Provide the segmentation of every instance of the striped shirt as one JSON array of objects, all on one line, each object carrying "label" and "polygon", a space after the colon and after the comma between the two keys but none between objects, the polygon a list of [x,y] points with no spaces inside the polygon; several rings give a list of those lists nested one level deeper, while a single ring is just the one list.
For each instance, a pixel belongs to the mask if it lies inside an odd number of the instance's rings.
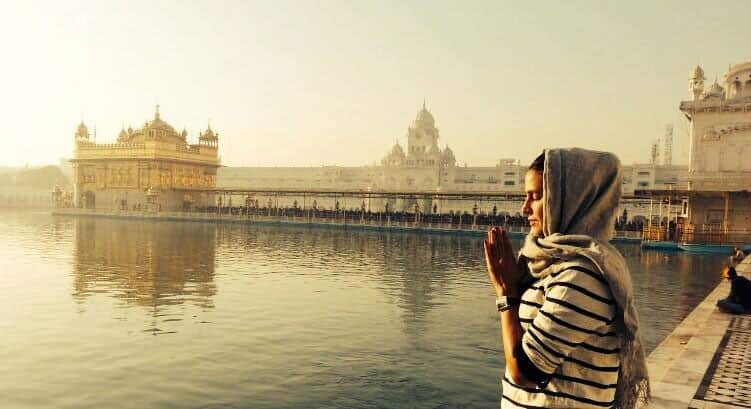
[{"label": "striped shirt", "polygon": [[514,353],[526,378],[538,384],[538,388],[525,388],[515,385],[506,375],[502,382],[502,408],[608,408],[613,406],[619,367],[619,341],[615,331],[616,306],[608,285],[604,278],[593,269],[586,269],[576,265],[571,266],[538,280],[522,294],[519,317],[523,331],[520,347]]}]

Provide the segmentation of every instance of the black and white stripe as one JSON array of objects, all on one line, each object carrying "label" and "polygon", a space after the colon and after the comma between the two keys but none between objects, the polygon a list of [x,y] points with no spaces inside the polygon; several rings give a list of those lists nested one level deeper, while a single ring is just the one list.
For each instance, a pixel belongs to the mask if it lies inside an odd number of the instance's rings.
[{"label": "black and white stripe", "polygon": [[544,388],[523,388],[504,378],[502,408],[572,407],[583,408],[613,407],[619,368],[619,342],[615,329],[616,306],[606,280],[593,269],[572,266],[559,272],[538,280],[522,294],[519,317],[524,333],[520,350],[525,356],[524,362],[534,365],[533,373],[546,375],[550,378],[539,384]]}]

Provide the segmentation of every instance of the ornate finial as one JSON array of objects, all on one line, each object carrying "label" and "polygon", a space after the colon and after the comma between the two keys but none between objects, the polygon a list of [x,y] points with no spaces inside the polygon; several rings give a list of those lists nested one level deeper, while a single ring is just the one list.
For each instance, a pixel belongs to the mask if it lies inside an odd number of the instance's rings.
[{"label": "ornate finial", "polygon": [[424,97],[423,102],[422,109],[425,110],[426,110],[426,100]]},{"label": "ornate finial", "polygon": [[159,108],[160,108],[159,104],[156,105],[155,114],[155,119],[160,119],[160,115]]},{"label": "ornate finial", "polygon": [[211,130],[211,119],[209,118],[207,122],[207,129],[210,130]]}]

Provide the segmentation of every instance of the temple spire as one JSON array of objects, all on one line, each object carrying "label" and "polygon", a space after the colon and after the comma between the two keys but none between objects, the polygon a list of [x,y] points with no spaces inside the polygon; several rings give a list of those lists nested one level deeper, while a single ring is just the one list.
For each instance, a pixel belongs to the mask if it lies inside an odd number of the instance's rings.
[{"label": "temple spire", "polygon": [[155,114],[155,120],[161,119],[160,118],[160,114],[159,109],[160,108],[159,104],[156,105]]}]

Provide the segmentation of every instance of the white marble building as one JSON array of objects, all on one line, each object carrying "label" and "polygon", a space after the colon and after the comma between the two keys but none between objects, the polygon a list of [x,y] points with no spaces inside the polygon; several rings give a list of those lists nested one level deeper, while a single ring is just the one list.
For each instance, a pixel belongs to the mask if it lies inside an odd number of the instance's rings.
[{"label": "white marble building", "polygon": [[[220,168],[217,177],[217,187],[241,187],[291,189],[327,189],[414,192],[498,192],[521,193],[526,166],[513,159],[500,159],[495,166],[480,167],[458,166],[453,150],[446,143],[442,149],[439,144],[440,133],[432,114],[424,104],[406,131],[406,150],[398,140],[381,159],[380,164],[355,167],[325,166],[319,167],[234,167]],[[474,202],[441,204],[455,210],[469,210],[474,206]],[[518,211],[516,203],[511,204],[495,203],[503,211],[514,213]],[[394,208],[411,209],[414,203],[396,203]],[[482,211],[489,211],[494,204],[484,203]],[[423,203],[423,209],[431,204]]]},{"label": "white marble building", "polygon": [[[459,166],[451,148],[445,142],[440,148],[440,133],[433,115],[424,104],[406,131],[406,148],[397,140],[376,165],[353,167],[328,166],[314,167],[225,167],[218,170],[217,187],[244,187],[278,189],[333,189],[346,190],[448,192],[452,193],[463,192],[469,193],[506,192],[520,195],[523,191],[523,180],[528,164],[514,159],[501,159],[493,166]],[[624,166],[624,195],[632,195],[636,189],[685,189],[687,185],[687,166],[665,166],[657,164],[635,164]],[[481,211],[488,211],[495,205],[499,210],[513,214],[519,211],[520,203],[500,201],[496,203],[480,203]],[[457,210],[469,210],[474,206],[474,202],[443,204]],[[643,206],[631,209],[631,214],[647,216],[649,209]],[[409,208],[412,204],[406,203],[399,207]]]},{"label": "white marble building", "polygon": [[446,144],[442,149],[439,145],[440,134],[432,114],[424,104],[415,119],[406,131],[406,149],[397,141],[382,158],[379,165],[352,167],[326,166],[318,167],[241,167],[223,168],[219,170],[218,181],[219,186],[236,187],[251,186],[257,188],[359,189],[399,191],[486,192],[506,191],[511,192],[521,192],[525,167],[512,159],[500,159],[495,166],[487,167],[458,166],[453,151]]},{"label": "white marble building", "polygon": [[751,201],[748,193],[751,189],[751,61],[730,66],[723,78],[724,87],[716,81],[706,87],[704,71],[698,65],[691,73],[689,79],[690,100],[680,102],[680,108],[690,123],[690,147],[688,177],[689,198],[684,214],[687,223],[695,226],[718,225],[725,231],[751,229]]}]

